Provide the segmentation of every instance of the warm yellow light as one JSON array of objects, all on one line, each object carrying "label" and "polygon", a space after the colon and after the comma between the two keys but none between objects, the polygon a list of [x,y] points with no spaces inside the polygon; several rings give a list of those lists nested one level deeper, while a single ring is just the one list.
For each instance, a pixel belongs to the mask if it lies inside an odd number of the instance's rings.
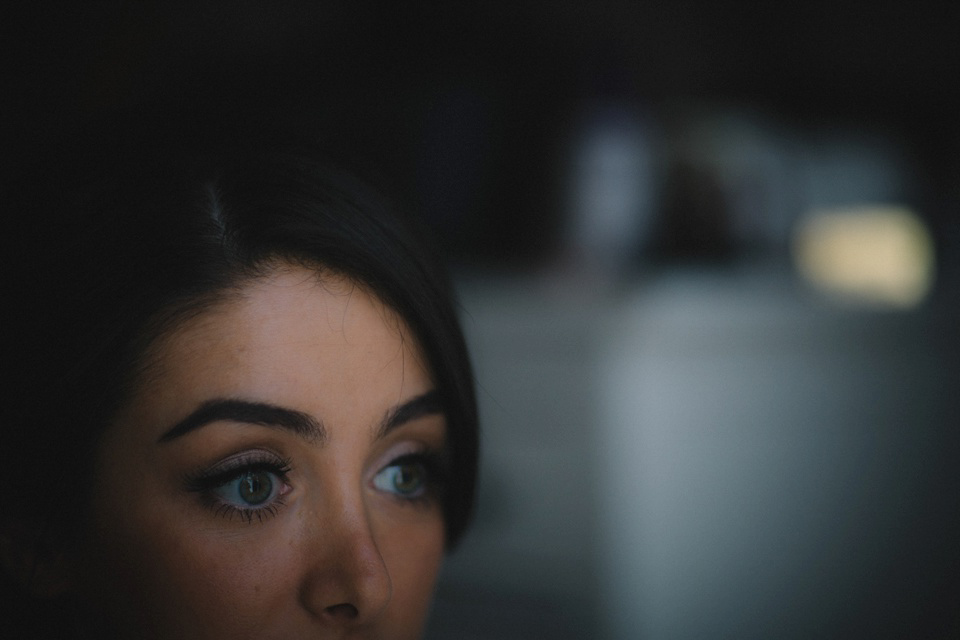
[{"label": "warm yellow light", "polygon": [[793,252],[797,268],[809,281],[819,288],[844,297],[866,302],[906,308],[915,306],[927,295],[932,285],[934,273],[934,252],[932,239],[925,225],[915,214],[905,207],[885,205],[864,205],[850,208],[815,211],[801,220],[793,239]]}]

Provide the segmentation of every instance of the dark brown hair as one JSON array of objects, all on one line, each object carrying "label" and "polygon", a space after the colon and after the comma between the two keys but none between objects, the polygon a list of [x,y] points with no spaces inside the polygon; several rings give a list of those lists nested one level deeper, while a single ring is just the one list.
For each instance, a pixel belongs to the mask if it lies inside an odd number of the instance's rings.
[{"label": "dark brown hair", "polygon": [[2,324],[0,328],[0,352],[7,385],[0,409],[0,485],[6,489],[7,504],[0,515],[0,531],[16,522],[32,522],[42,534],[34,544],[63,539],[82,523],[97,438],[127,395],[148,346],[184,318],[200,312],[227,292],[280,259],[343,274],[366,286],[402,317],[415,335],[430,367],[448,422],[450,472],[442,503],[449,548],[460,539],[472,512],[477,464],[478,430],[472,374],[451,293],[442,268],[403,219],[359,181],[324,164],[311,149],[248,144],[199,149],[197,144],[175,147],[168,141],[160,145],[117,145],[108,152],[88,152],[55,163],[58,169],[34,175],[5,194]]}]

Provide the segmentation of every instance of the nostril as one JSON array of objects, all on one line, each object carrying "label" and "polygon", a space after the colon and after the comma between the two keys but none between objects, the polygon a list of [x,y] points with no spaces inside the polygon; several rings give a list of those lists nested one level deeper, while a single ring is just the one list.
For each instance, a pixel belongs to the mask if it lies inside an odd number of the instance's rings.
[{"label": "nostril", "polygon": [[345,620],[353,620],[358,616],[359,612],[355,606],[349,603],[343,603],[326,607],[325,611],[332,617]]}]

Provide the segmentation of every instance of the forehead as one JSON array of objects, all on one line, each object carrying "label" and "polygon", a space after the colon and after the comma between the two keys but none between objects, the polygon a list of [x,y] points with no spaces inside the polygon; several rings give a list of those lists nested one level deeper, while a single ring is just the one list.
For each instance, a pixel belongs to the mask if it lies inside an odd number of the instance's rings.
[{"label": "forehead", "polygon": [[429,391],[430,379],[413,335],[398,314],[362,286],[345,277],[291,266],[274,269],[264,276],[246,282],[235,293],[192,317],[158,340],[149,351],[147,371],[132,400],[130,409],[147,407],[157,420],[176,420],[176,416],[211,398],[244,398],[282,405],[317,414],[326,421],[350,412],[353,420],[366,409],[378,415],[386,407],[413,393]]}]

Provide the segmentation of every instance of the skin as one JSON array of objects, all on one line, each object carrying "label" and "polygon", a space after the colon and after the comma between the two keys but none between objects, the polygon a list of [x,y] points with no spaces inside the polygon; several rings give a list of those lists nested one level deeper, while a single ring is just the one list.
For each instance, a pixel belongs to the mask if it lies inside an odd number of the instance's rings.
[{"label": "skin", "polygon": [[[119,635],[158,638],[236,639],[361,638],[413,639],[420,637],[444,551],[443,515],[432,491],[413,497],[395,489],[392,463],[405,454],[442,453],[446,435],[445,417],[436,410],[425,410],[383,432],[384,424],[397,407],[434,389],[413,336],[399,317],[361,287],[344,278],[281,265],[267,276],[248,283],[239,294],[193,318],[156,344],[145,379],[102,438],[90,531],[77,556],[73,587],[98,619],[115,621]],[[323,436],[237,419],[218,419],[166,440],[163,435],[202,405],[216,399],[238,399],[298,411],[322,426]],[[197,475],[250,459],[287,462],[290,471],[270,477],[273,498],[244,516],[233,503],[244,480],[234,480],[213,491],[196,487]]]}]

